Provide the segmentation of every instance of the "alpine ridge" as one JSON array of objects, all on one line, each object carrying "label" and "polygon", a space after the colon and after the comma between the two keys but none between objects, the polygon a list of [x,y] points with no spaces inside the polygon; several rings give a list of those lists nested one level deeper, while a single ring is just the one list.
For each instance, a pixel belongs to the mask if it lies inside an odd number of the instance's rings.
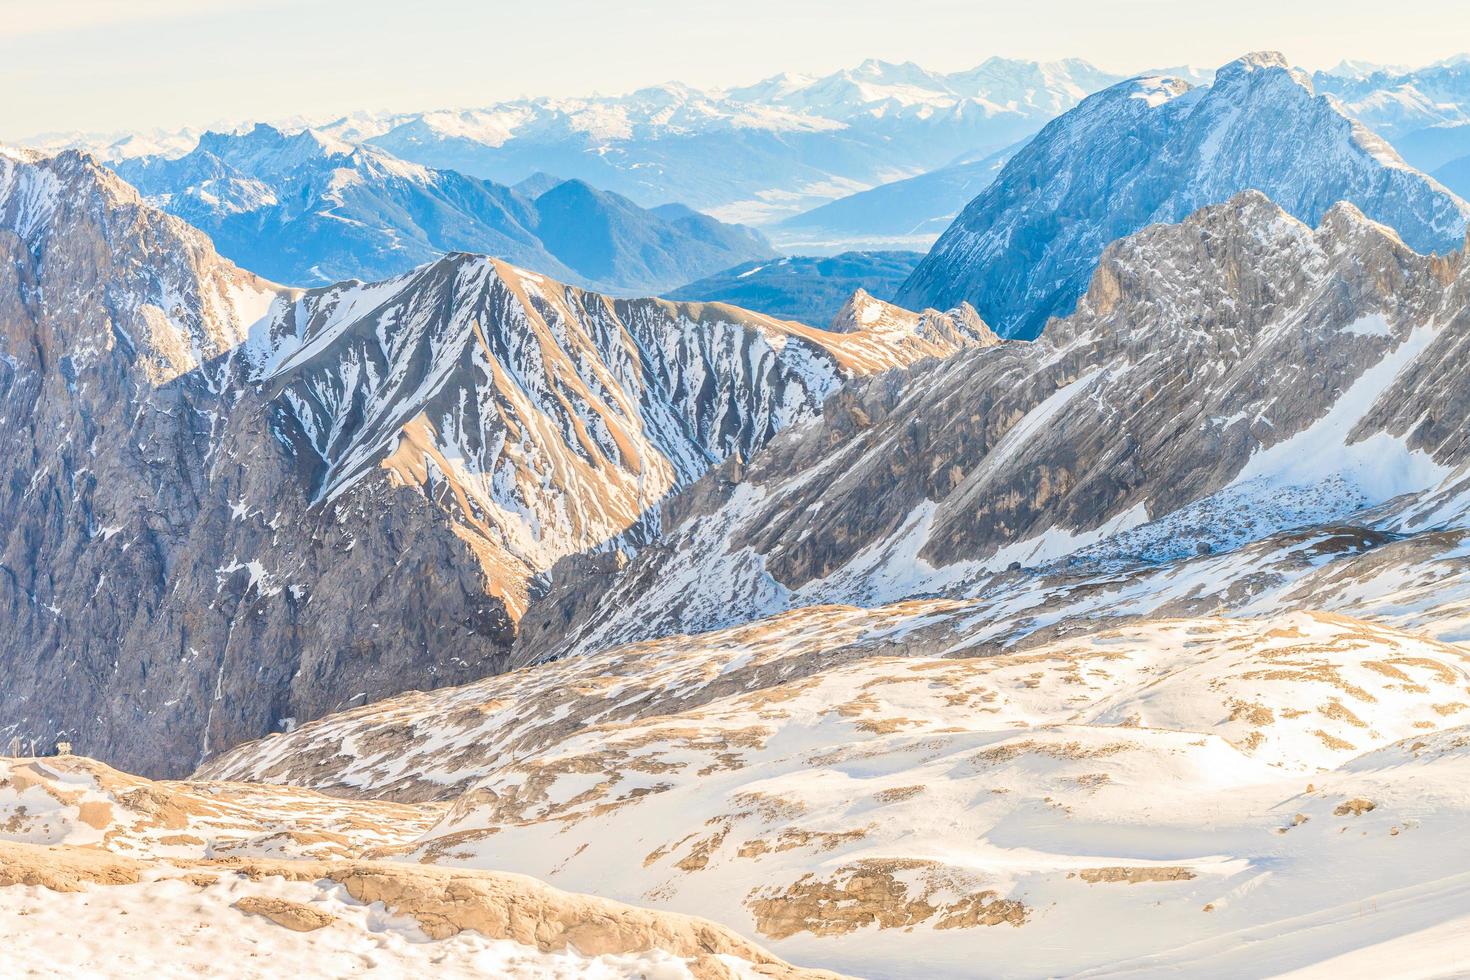
[{"label": "alpine ridge", "polygon": [[[1132,59],[1150,37],[1201,52],[1239,35],[1239,10],[1150,10],[1145,22],[1071,1],[1006,13],[971,4],[699,6],[544,4],[247,11],[168,3],[32,5],[0,25],[16,123],[37,126],[280,111],[298,115],[98,139],[64,133],[0,153],[0,977],[18,976],[341,976],[634,980],[837,980],[1462,976],[1470,926],[1470,200],[1470,54],[1409,68],[1356,57],[1433,58],[1470,27],[1470,9],[1297,11],[1272,26],[1323,72],[1257,50],[1209,72],[1182,66],[1119,76],[1083,61],[992,58],[961,72],[896,59],[709,89],[669,81],[616,96],[545,97],[690,72],[711,83],[750,64],[844,64],[857,44],[951,61],[988,31]],[[328,119],[342,93],[395,106]],[[480,108],[399,112],[419,98]]]},{"label": "alpine ridge", "polygon": [[[561,656],[637,639],[725,627],[793,607],[830,603],[873,605],[935,595],[962,596],[1002,610],[983,629],[1010,642],[1065,619],[1070,603],[1041,583],[1097,574],[1117,587],[1136,574],[1136,601],[1108,607],[1092,596],[1076,608],[1085,615],[1147,611],[1172,564],[1237,552],[1302,527],[1362,522],[1363,548],[1382,543],[1383,527],[1430,529],[1464,519],[1466,446],[1456,433],[1468,401],[1455,364],[1465,340],[1467,296],[1463,253],[1423,257],[1349,204],[1335,206],[1314,232],[1253,191],[1173,225],[1156,225],[1109,246],[1075,315],[1052,323],[1034,344],[1004,344],[884,376],[839,394],[816,427],[786,433],[736,474],[719,471],[670,503],[663,541],[645,551],[616,579],[562,582],[523,628],[521,657]],[[1223,583],[1191,609],[1211,613],[1230,601]],[[1370,516],[1400,496],[1411,510]]]}]

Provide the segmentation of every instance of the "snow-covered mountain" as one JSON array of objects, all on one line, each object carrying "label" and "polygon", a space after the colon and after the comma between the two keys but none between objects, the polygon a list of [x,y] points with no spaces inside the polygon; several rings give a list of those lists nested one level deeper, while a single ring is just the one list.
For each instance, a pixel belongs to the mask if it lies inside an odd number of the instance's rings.
[{"label": "snow-covered mountain", "polygon": [[522,669],[452,690],[414,693],[349,711],[225,754],[199,776],[303,784],[339,795],[451,804],[436,826],[394,854],[405,862],[520,871],[617,899],[697,912],[758,937],[781,956],[872,976],[900,976],[922,957],[927,976],[971,977],[979,957],[1005,976],[1043,977],[1122,969],[1157,975],[1259,975],[1295,966],[1375,974],[1410,954],[1430,972],[1453,972],[1463,951],[1466,776],[1470,619],[1470,385],[1462,368],[1470,338],[1470,255],[1423,256],[1349,204],[1337,204],[1312,230],[1252,190],[1173,225],[1153,225],[1107,248],[1079,309],[1031,343],[1006,342],[847,386],[811,425],[789,428],[748,460],[729,462],[671,500],[662,536],[620,570],[561,580],[532,614]]},{"label": "snow-covered mountain", "polygon": [[615,575],[569,583],[542,608],[546,660],[476,684],[368,705],[229,752],[199,776],[298,783],[350,797],[449,802],[436,826],[393,854],[410,863],[516,870],[630,901],[695,911],[760,937],[780,955],[873,976],[900,975],[920,958],[934,977],[970,977],[979,958],[1004,975],[1039,977],[1123,969],[1147,975],[1258,975],[1289,968],[1380,974],[1411,957],[1428,972],[1453,972],[1462,956],[1467,684],[1470,680],[1470,445],[1461,435],[1470,397],[1461,367],[1470,338],[1470,270],[1465,253],[1425,257],[1345,203],[1311,230],[1254,191],[1170,225],[1155,225],[1109,247],[1077,312],[1030,343],[1004,343],[849,386],[811,426],[789,429],[748,461],[728,464],[673,500],[666,535]]},{"label": "snow-covered mountain", "polygon": [[479,255],[453,254],[395,279],[301,291],[267,283],[223,260],[200,232],[151,206],[92,159],[71,151],[55,158],[26,154],[0,156],[0,430],[8,446],[0,507],[0,607],[9,626],[0,644],[8,701],[0,736],[59,737],[147,773],[178,773],[225,746],[360,700],[479,677],[501,667],[536,577],[562,558],[607,550],[647,532],[660,499],[724,458],[749,456],[783,427],[809,418],[846,379],[996,340],[970,309],[896,320],[877,303],[837,331],[819,330],[718,304],[609,299]]},{"label": "snow-covered mountain", "polygon": [[1410,164],[1430,174],[1462,197],[1470,195],[1470,56],[1460,55],[1417,69],[1389,66],[1364,66],[1352,72],[1338,68],[1313,76],[1318,91],[1330,93],[1342,100],[1345,111],[1388,139]]},{"label": "snow-covered mountain", "polygon": [[727,220],[762,223],[869,186],[940,167],[963,154],[1005,146],[1032,132],[1088,94],[1119,79],[1079,60],[1043,63],[993,58],[972,70],[943,75],[914,65],[874,61],[820,78],[787,74],[726,91],[699,91],[677,83],[643,90],[621,98],[536,99],[456,112],[430,112],[381,119],[371,130],[350,122],[326,130],[377,144],[406,159],[511,183],[539,170],[562,174],[622,193],[647,207],[675,199]]},{"label": "snow-covered mountain", "polygon": [[[1467,211],[1272,56],[1227,65],[1210,90],[1152,74],[1084,101],[1018,154],[997,183],[1015,253],[1003,271],[1049,302],[1086,276],[1035,341],[1000,341],[971,306],[913,312],[855,291],[823,330],[718,303],[612,298],[485,256],[454,252],[393,278],[298,290],[247,274],[88,156],[0,152],[0,677],[0,799],[0,919],[29,923],[0,948],[0,964],[36,972],[205,972],[225,959],[262,978],[286,959],[307,972],[837,980],[820,965],[867,977],[1071,976],[1452,975],[1464,969],[1470,807],[1470,251],[1452,248]],[[763,99],[927,107],[928,72],[879,64],[824,86],[778,79]],[[232,171],[201,170],[225,207],[271,194]],[[78,756],[33,757],[58,740],[148,773],[195,774],[156,782]],[[584,188],[535,174],[515,194],[535,200]]]},{"label": "snow-covered mountain", "polygon": [[1386,138],[1396,141],[1418,130],[1438,125],[1470,122],[1470,61],[1462,57],[1411,70],[1400,66],[1366,66],[1354,71],[1332,70],[1314,73],[1313,82],[1319,92],[1336,96],[1342,101],[1346,112]]},{"label": "snow-covered mountain", "polygon": [[[311,128],[323,137],[378,146],[404,161],[512,185],[540,171],[582,180],[649,208],[676,201],[731,222],[765,223],[875,185],[939,168],[969,154],[993,152],[1029,134],[1088,94],[1121,79],[1077,59],[1043,62],[992,58],[973,69],[945,75],[913,65],[872,61],[822,77],[785,74],[745,87],[704,91],[674,82],[615,97],[525,99],[477,108],[394,114],[357,113],[337,119],[279,123],[281,129]],[[55,134],[34,144],[52,149],[81,146],[111,161],[148,154],[152,147],[175,157],[194,144],[193,132],[150,136]]]},{"label": "snow-covered mountain", "polygon": [[372,280],[397,275],[452,250],[490,254],[583,286],[624,294],[652,294],[742,261],[773,255],[770,245],[757,233],[673,205],[649,211],[578,181],[557,181],[533,194],[499,184],[405,162],[376,147],[351,144],[309,129],[288,134],[262,123],[244,133],[208,133],[183,157],[139,156],[114,163],[114,169],[159,207],[208,232],[223,255],[269,278],[294,284],[317,285],[349,279]]},{"label": "snow-covered mountain", "polygon": [[1412,248],[1445,252],[1464,242],[1470,206],[1433,180],[1408,166],[1385,142],[1343,114],[1334,100],[1314,94],[1311,80],[1275,53],[1256,53],[1222,67],[1208,89],[1166,76],[1133,79],[1091,97],[1049,125],[1008,162],[997,179],[965,208],[900,291],[895,301],[905,306],[950,306],[967,299],[1004,337],[1035,337],[1049,317],[1068,314],[1085,289],[1100,254],[1110,242],[1155,222],[1176,222],[1196,209],[1252,188],[1261,190],[1291,214],[1314,224],[1338,201],[1351,201],[1371,218],[1393,227]]}]

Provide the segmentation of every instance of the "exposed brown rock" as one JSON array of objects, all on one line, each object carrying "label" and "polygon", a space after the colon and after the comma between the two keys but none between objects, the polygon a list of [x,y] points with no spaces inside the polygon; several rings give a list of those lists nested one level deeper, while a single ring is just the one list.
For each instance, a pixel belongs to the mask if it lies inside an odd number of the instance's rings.
[{"label": "exposed brown rock", "polygon": [[337,920],[333,915],[304,904],[267,896],[245,896],[232,905],[244,913],[262,916],[286,928],[299,932],[308,932],[327,927]]}]

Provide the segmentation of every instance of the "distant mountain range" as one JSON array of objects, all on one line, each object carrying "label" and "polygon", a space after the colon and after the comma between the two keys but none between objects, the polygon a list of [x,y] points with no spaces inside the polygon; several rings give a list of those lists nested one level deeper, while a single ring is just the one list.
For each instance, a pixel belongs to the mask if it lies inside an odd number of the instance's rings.
[{"label": "distant mountain range", "polygon": [[850,195],[787,219],[769,229],[781,246],[794,249],[818,249],[845,246],[872,248],[900,246],[927,250],[963,208],[993,181],[1008,159],[1023,145],[1023,141],[972,161],[963,161],[927,173],[886,184]]},{"label": "distant mountain range", "polygon": [[224,256],[272,280],[311,286],[348,279],[372,280],[397,275],[447,252],[467,251],[495,255],[571,282],[619,294],[653,294],[743,260],[770,257],[774,250],[760,234],[673,204],[649,211],[618,195],[541,173],[516,188],[400,160],[378,147],[351,144],[310,129],[288,134],[262,123],[242,134],[205,133],[192,151],[180,157],[145,156],[118,161],[113,168],[155,204],[209,233]]},{"label": "distant mountain range", "polygon": [[[1123,78],[1077,59],[1045,62],[992,58],[973,69],[948,74],[874,60],[822,77],[784,74],[747,86],[709,92],[674,83],[613,97],[523,99],[474,109],[392,114],[361,113],[313,124],[322,136],[380,147],[402,160],[513,185],[540,171],[583,180],[649,207],[677,201],[725,220],[752,223],[773,221],[858,190],[943,167],[962,157],[995,151],[1031,133],[1088,94]],[[141,155],[177,155],[195,143],[196,133],[101,136],[54,134],[28,143],[44,148],[83,147],[110,161]],[[308,124],[298,119],[280,128],[299,129]]]},{"label": "distant mountain range", "polygon": [[1372,219],[1393,227],[1409,246],[1424,251],[1449,251],[1464,244],[1470,205],[1410,166],[1384,141],[1344,114],[1337,100],[1315,94],[1311,78],[1290,66],[1280,54],[1253,53],[1221,68],[1209,88],[1162,76],[1135,78],[1090,97],[1052,123],[1008,162],[994,183],[966,207],[895,297],[900,306],[946,308],[968,300],[1003,337],[1034,338],[1050,317],[1067,315],[1085,290],[1105,246],[1152,223],[1177,222],[1194,211],[1248,189],[1259,189],[1293,216],[1314,224],[1337,201],[1351,201]]},{"label": "distant mountain range", "polygon": [[1470,122],[1470,59],[1463,56],[1413,70],[1389,66],[1362,66],[1357,70],[1339,68],[1313,73],[1312,80],[1317,91],[1335,96],[1343,102],[1345,111],[1387,139],[1397,140],[1419,130],[1440,125]]},{"label": "distant mountain range", "polygon": [[780,318],[820,326],[828,325],[858,289],[882,301],[890,300],[920,261],[923,253],[904,251],[852,252],[827,257],[799,256],[745,263],[689,284],[667,294],[668,299],[725,302]]}]

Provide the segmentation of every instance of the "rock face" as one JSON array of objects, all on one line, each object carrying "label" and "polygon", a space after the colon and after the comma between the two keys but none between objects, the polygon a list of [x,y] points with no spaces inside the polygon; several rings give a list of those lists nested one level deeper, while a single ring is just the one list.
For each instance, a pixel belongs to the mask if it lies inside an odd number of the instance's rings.
[{"label": "rock face", "polygon": [[783,426],[810,416],[845,379],[994,338],[978,321],[929,315],[904,332],[883,317],[854,332],[819,331],[723,306],[612,300],[480,257],[455,255],[391,281],[294,292],[252,277],[221,259],[197,231],[145,205],[132,188],[73,152],[53,159],[18,155],[0,159],[0,242],[6,253],[0,289],[0,429],[10,447],[0,488],[0,609],[10,627],[0,642],[7,692],[0,738],[58,740],[145,774],[185,772],[221,748],[342,707],[412,688],[463,682],[501,668],[535,576],[561,558],[637,539],[661,497],[726,457],[749,455]]},{"label": "rock face", "polygon": [[272,279],[306,285],[394,276],[452,250],[489,254],[579,285],[625,293],[655,293],[748,259],[771,257],[773,249],[759,234],[674,205],[649,211],[578,181],[557,181],[533,195],[497,183],[406,162],[379,148],[352,144],[309,130],[289,134],[263,124],[245,133],[205,133],[192,151],[180,157],[142,156],[115,163],[117,172],[140,189],[148,201],[207,232],[223,255]]},{"label": "rock face", "polygon": [[1470,205],[1409,166],[1383,141],[1343,114],[1337,102],[1314,94],[1310,79],[1276,54],[1253,54],[1222,67],[1208,89],[1168,77],[1145,77],[1124,82],[1091,97],[1055,121],[1010,160],[997,179],[961,212],[895,297],[899,305],[949,307],[967,299],[1005,337],[1034,338],[1050,317],[1068,315],[1084,292],[1101,253],[1110,242],[1155,222],[1176,222],[1200,208],[1249,189],[1260,190],[1290,214],[1314,226],[1337,201],[1349,201],[1373,219],[1393,227],[1407,244],[1423,252],[1455,250],[1464,242]]},{"label": "rock face", "polygon": [[721,470],[671,502],[663,539],[612,580],[561,580],[523,628],[522,658],[600,649],[614,642],[709,629],[751,620],[787,608],[829,602],[870,605],[926,595],[979,596],[996,582],[1019,576],[1012,598],[1057,564],[1082,559],[1148,567],[1238,548],[1290,529],[1348,520],[1404,494],[1422,495],[1396,520],[1417,530],[1454,518],[1470,447],[1460,435],[1470,396],[1458,367],[1470,327],[1470,286],[1462,255],[1423,257],[1349,205],[1334,207],[1315,232],[1252,191],[1172,226],[1153,226],[1108,248],[1075,315],[1054,323],[1034,344],[1005,344],[875,379],[830,401],[820,424],[786,433],[738,472]]},{"label": "rock face", "polygon": [[[246,386],[241,358],[250,326],[302,300],[221,260],[201,233],[143,204],[133,190],[86,158],[70,152],[54,159],[0,159],[3,343],[0,353],[0,428],[8,448],[0,512],[0,606],[8,626],[0,645],[7,695],[0,731],[47,744],[67,735],[76,747],[150,773],[183,772],[215,748],[277,728],[284,718],[318,715],[350,699],[471,677],[492,667],[509,636],[508,621],[483,591],[482,575],[440,511],[420,495],[395,493],[380,479],[351,499],[313,508],[309,469],[271,433],[269,406]],[[352,509],[378,512],[383,527],[364,540],[353,532]],[[448,629],[463,637],[455,658],[429,651],[429,640]],[[288,568],[310,585],[287,589],[279,579]]]}]

